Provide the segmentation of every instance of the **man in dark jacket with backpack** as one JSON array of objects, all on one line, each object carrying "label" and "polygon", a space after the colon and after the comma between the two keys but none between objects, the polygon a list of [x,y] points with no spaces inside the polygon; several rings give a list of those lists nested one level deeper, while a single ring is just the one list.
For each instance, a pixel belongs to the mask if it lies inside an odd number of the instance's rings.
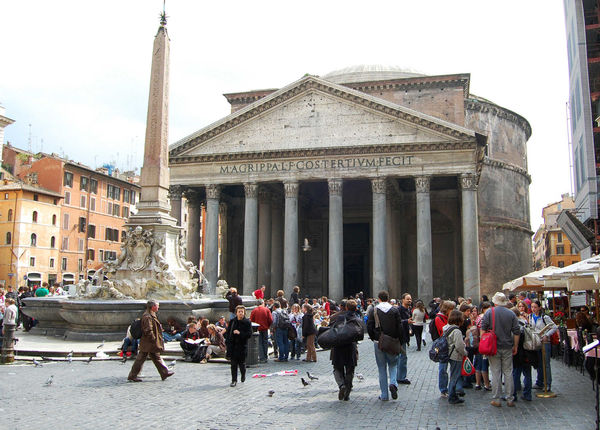
[{"label": "man in dark jacket with backpack", "polygon": [[273,361],[287,362],[289,357],[289,346],[288,331],[291,326],[289,314],[286,309],[281,309],[280,301],[275,301],[273,305],[273,310],[272,314],[273,320],[273,326],[275,330],[275,334],[278,350],[278,358]]},{"label": "man in dark jacket with backpack", "polygon": [[[395,339],[399,339],[403,345],[405,341],[403,333],[402,321],[399,310],[389,303],[389,295],[387,291],[381,291],[378,295],[380,302],[377,306],[370,307],[368,312],[367,329],[369,336],[374,343],[374,347],[376,362],[378,367],[379,381],[381,392],[379,399],[383,401],[389,401],[389,392],[391,392],[393,399],[397,399],[397,373],[398,359],[399,355],[390,353],[379,349],[379,339],[382,333]],[[388,384],[387,371],[389,368],[389,386]]]}]

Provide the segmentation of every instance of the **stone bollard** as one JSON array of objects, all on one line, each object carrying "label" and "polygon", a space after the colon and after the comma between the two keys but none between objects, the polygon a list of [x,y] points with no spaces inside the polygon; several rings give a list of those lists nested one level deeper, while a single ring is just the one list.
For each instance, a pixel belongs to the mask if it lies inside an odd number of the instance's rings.
[{"label": "stone bollard", "polygon": [[9,364],[14,362],[14,334],[16,326],[15,324],[4,324],[3,329],[3,341],[1,357],[1,364]]}]

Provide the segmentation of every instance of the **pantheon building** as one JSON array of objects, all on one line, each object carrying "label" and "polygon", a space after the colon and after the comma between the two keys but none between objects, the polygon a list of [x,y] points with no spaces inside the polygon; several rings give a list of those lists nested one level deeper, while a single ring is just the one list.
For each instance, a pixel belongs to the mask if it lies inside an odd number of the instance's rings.
[{"label": "pantheon building", "polygon": [[392,67],[356,66],[319,76],[307,75],[283,88],[224,94],[231,105],[231,114],[169,146],[171,212],[186,229],[188,259],[199,265],[213,289],[218,279],[224,279],[247,295],[263,283],[271,294],[282,288],[288,297],[295,285],[301,286],[301,296],[327,296],[337,300],[362,290],[369,297],[386,288],[395,298],[405,291],[428,302],[432,297],[470,296],[478,303],[480,295],[498,291],[504,282],[530,270],[532,261],[526,143],[532,132],[528,121],[514,112],[470,93],[470,74],[427,76]]}]

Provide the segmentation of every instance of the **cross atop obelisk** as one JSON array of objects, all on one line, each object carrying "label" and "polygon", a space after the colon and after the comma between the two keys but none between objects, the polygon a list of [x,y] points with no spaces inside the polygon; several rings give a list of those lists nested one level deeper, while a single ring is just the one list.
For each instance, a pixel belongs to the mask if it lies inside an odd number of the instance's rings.
[{"label": "cross atop obelisk", "polygon": [[168,120],[169,94],[169,40],[166,25],[166,16],[164,9],[160,17],[160,25],[154,41],[153,48],[149,96],[143,166],[141,170],[141,198],[137,205],[138,213],[130,218],[128,224],[143,224],[154,223],[175,225],[175,220],[169,215],[170,207],[168,202],[169,180],[168,157]]}]

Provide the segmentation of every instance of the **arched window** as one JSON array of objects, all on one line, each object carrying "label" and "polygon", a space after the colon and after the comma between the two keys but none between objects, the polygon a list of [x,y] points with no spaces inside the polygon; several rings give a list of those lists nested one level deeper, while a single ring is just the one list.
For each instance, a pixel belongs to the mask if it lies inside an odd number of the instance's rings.
[{"label": "arched window", "polygon": [[8,221],[12,221],[13,215],[13,210],[11,209],[9,209],[8,214]]},{"label": "arched window", "polygon": [[34,233],[32,233],[31,236],[31,246],[33,247],[37,246],[37,235]]},{"label": "arched window", "polygon": [[55,248],[55,238],[53,235],[50,240],[50,246],[51,248]]},{"label": "arched window", "polygon": [[52,225],[56,225],[57,217],[55,214],[52,217]]},{"label": "arched window", "polygon": [[12,238],[11,232],[7,232],[6,235],[6,244],[11,244]]},{"label": "arched window", "polygon": [[37,211],[33,211],[32,217],[32,221],[35,223],[37,223],[38,219],[38,213]]}]

